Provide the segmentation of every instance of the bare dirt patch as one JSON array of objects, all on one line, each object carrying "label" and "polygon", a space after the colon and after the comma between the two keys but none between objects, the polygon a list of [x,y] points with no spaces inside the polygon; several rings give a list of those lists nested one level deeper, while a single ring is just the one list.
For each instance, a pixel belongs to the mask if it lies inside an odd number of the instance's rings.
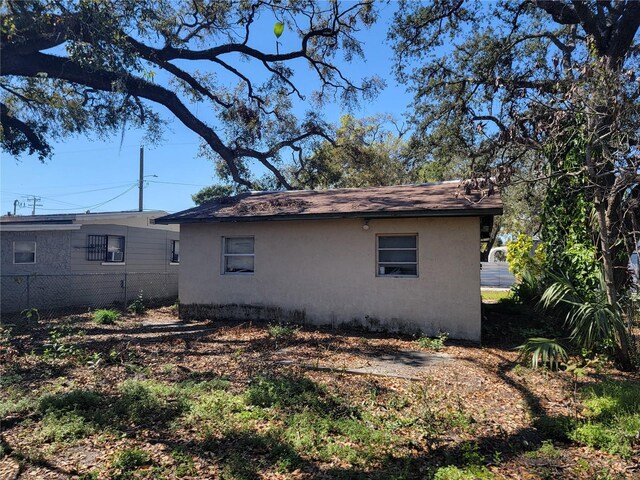
[{"label": "bare dirt patch", "polygon": [[[421,351],[414,339],[303,328],[286,340],[274,341],[265,325],[237,323],[180,322],[169,309],[158,309],[140,317],[126,316],[116,325],[94,325],[88,314],[15,327],[9,339],[3,343],[2,376],[3,387],[2,472],[22,478],[127,478],[428,478],[444,467],[477,472],[477,478],[593,478],[606,472],[612,478],[639,478],[638,460],[607,454],[566,441],[552,440],[553,447],[536,454],[545,437],[535,420],[542,418],[559,419],[580,416],[581,406],[573,388],[601,381],[601,375],[592,371],[578,383],[570,374],[528,370],[515,364],[516,353],[509,348],[450,343],[439,353]],[[637,378],[623,373],[609,372],[621,379]]]}]

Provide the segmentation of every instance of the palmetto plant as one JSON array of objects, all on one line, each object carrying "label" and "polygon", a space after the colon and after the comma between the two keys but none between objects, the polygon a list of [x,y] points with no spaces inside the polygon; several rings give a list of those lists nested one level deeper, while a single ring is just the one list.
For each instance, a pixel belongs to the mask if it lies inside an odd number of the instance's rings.
[{"label": "palmetto plant", "polygon": [[603,275],[600,276],[600,287],[586,295],[579,291],[569,279],[563,276],[549,275],[553,282],[544,292],[540,301],[541,306],[546,309],[552,309],[564,317],[565,325],[569,331],[569,339],[580,347],[593,351],[613,346],[621,362],[629,367],[630,357],[630,347],[629,334],[626,328],[622,308],[619,304],[610,304],[607,299]]},{"label": "palmetto plant", "polygon": [[522,345],[516,348],[520,353],[519,358],[527,357],[531,357],[531,367],[536,368],[540,366],[546,366],[553,370],[559,369],[560,364],[567,361],[568,355],[564,347],[555,339],[536,337],[538,338],[530,338]]}]

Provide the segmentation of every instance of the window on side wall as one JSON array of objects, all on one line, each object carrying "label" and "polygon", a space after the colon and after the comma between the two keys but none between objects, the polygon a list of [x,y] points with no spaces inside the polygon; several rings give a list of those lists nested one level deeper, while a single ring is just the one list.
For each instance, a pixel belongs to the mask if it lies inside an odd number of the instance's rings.
[{"label": "window on side wall", "polygon": [[36,264],[36,241],[14,241],[14,264]]},{"label": "window on side wall", "polygon": [[125,236],[103,235],[88,235],[87,260],[92,261],[110,262],[119,263],[124,262],[125,244]]},{"label": "window on side wall", "polygon": [[179,240],[172,240],[171,243],[172,248],[171,255],[171,262],[174,263],[179,263]]},{"label": "window on side wall", "polygon": [[418,243],[416,234],[409,235],[379,235],[377,238],[377,259],[376,272],[377,276],[400,277],[418,277],[418,272],[417,247]]},{"label": "window on side wall", "polygon": [[223,237],[223,274],[254,274],[254,237]]}]

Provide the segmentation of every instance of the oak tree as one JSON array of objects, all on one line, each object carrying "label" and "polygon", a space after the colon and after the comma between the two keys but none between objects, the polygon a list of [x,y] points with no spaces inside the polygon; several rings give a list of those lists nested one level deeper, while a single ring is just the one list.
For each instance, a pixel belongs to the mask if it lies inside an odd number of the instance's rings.
[{"label": "oak tree", "polygon": [[[397,56],[396,73],[399,80],[410,85],[415,95],[414,119],[417,125],[416,138],[433,156],[467,158],[476,177],[482,176],[482,181],[469,181],[468,188],[482,184],[488,188],[516,180],[562,182],[565,197],[584,196],[593,207],[598,226],[593,230],[597,236],[596,253],[603,267],[608,301],[615,305],[628,280],[627,266],[630,252],[637,247],[639,236],[640,159],[638,148],[640,125],[638,68],[640,48],[637,32],[640,25],[640,2],[627,0],[594,1],[544,0],[496,1],[435,0],[426,4],[405,0],[400,3],[390,35]],[[587,224],[590,219],[582,217],[570,220]],[[580,160],[568,163],[567,158]]]},{"label": "oak tree", "polygon": [[[297,105],[311,100],[316,112],[324,102],[336,100],[347,103],[375,94],[382,82],[376,78],[353,80],[342,73],[339,61],[363,54],[357,31],[374,23],[376,16],[370,0],[343,2],[259,0],[251,1],[205,0],[7,0],[1,5],[0,110],[2,148],[14,155],[25,153],[37,154],[42,159],[52,156],[51,141],[70,134],[91,133],[106,135],[131,126],[146,128],[151,140],[159,138],[165,118],[178,120],[200,138],[206,147],[226,165],[234,182],[251,189],[252,182],[244,174],[254,164],[260,165],[284,188],[292,187],[281,171],[282,153],[315,137],[329,136],[317,113],[292,113]],[[296,72],[307,66],[314,80],[296,78]]]}]

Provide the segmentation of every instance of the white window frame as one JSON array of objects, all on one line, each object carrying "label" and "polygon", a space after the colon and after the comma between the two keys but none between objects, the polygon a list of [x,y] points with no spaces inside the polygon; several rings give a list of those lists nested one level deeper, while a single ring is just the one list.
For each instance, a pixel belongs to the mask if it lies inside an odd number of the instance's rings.
[{"label": "white window frame", "polygon": [[[221,270],[222,275],[255,275],[255,236],[249,235],[239,235],[235,236],[222,236],[222,247]],[[227,257],[253,257],[253,272],[233,272],[227,271]],[[249,254],[231,254],[226,252],[227,248],[227,239],[251,239],[253,243],[253,253]]]},{"label": "white window frame", "polygon": [[[387,278],[419,278],[419,238],[418,233],[385,233],[385,234],[376,234],[376,277]],[[379,262],[380,255],[380,251],[415,251],[416,258],[416,262]],[[415,248],[380,248],[380,239],[386,237],[415,237]],[[391,274],[380,273],[384,264],[398,264],[415,265],[416,269],[415,275]]]},{"label": "white window frame", "polygon": [[[36,241],[24,240],[15,240],[17,241],[13,241],[13,264],[22,265],[31,265],[36,264],[37,258],[37,243]],[[33,262],[16,262],[16,243],[29,243],[33,244]]]}]

